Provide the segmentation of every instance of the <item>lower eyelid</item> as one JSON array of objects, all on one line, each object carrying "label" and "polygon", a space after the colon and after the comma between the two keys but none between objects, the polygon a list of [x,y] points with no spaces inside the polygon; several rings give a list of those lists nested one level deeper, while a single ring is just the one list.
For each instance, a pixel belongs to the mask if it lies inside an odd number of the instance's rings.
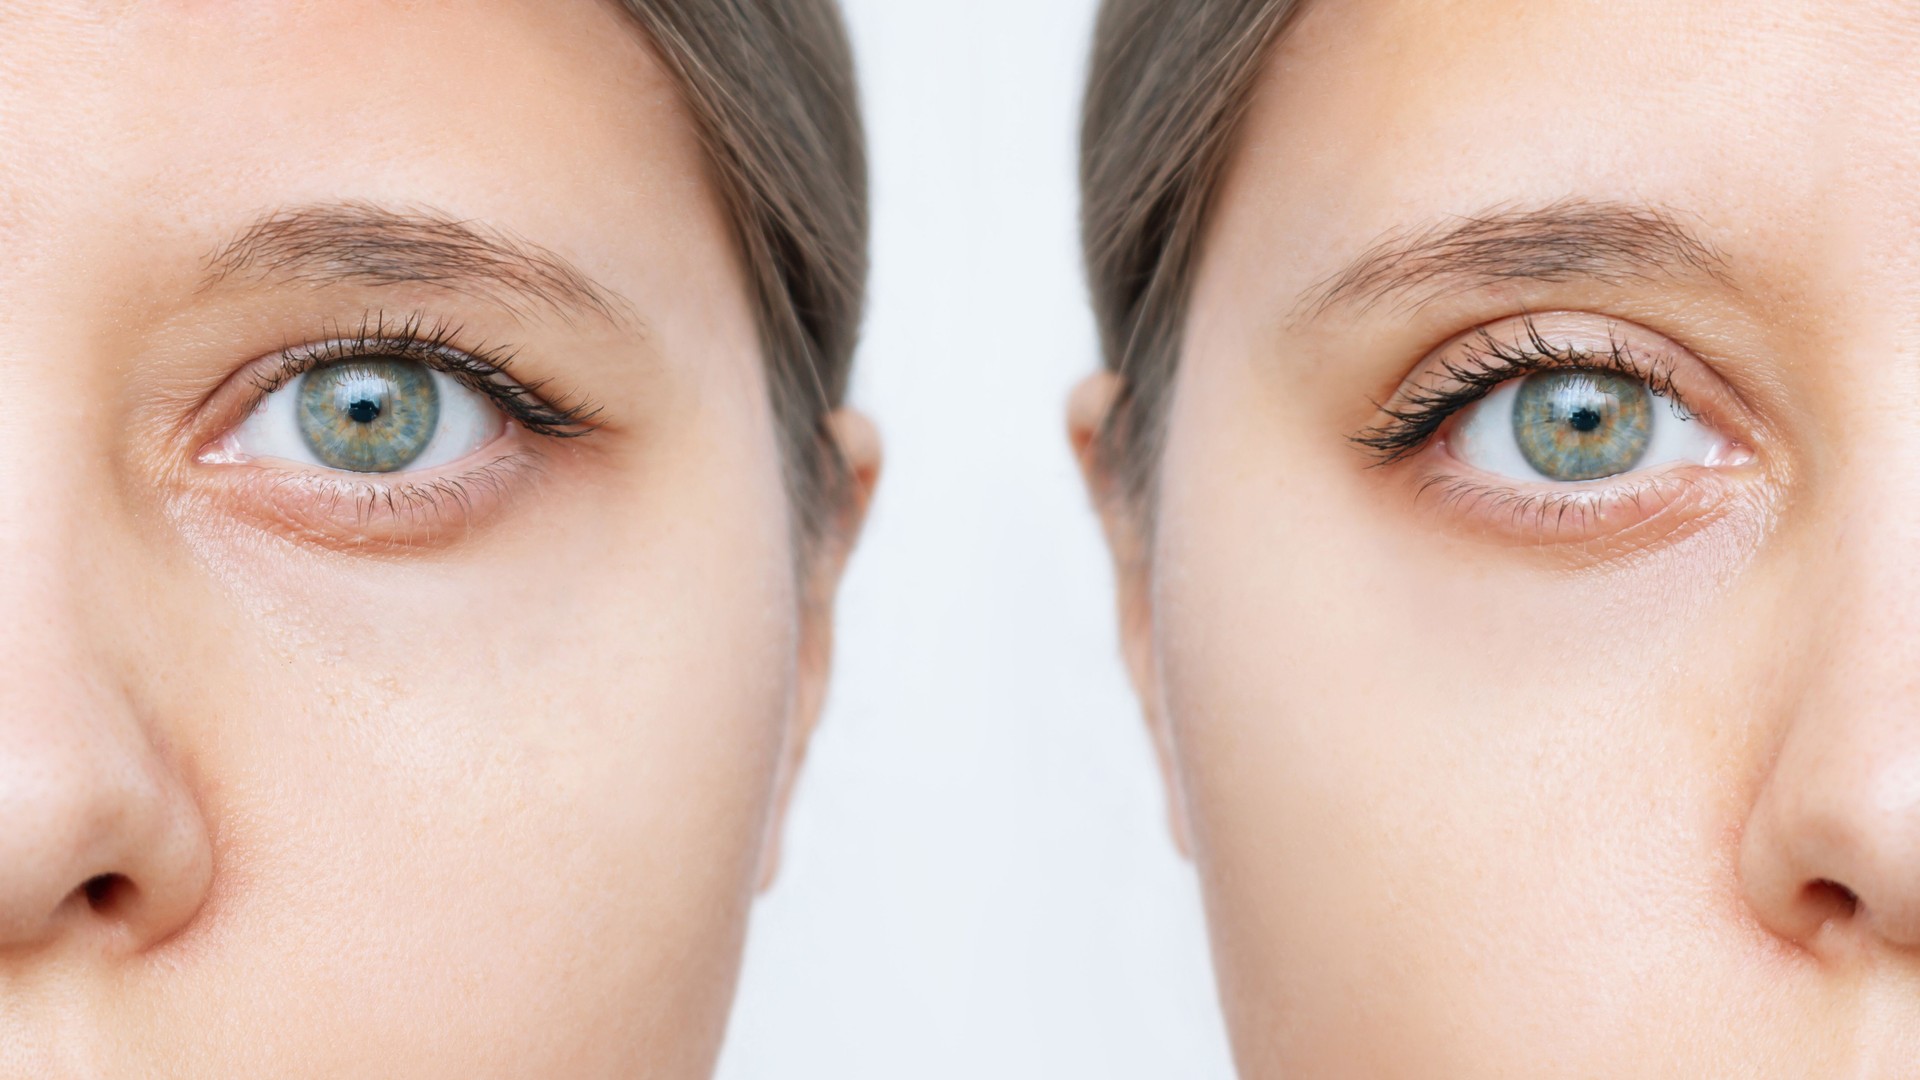
[{"label": "lower eyelid", "polygon": [[227,512],[265,531],[287,539],[350,551],[407,550],[439,546],[463,538],[490,520],[543,471],[543,456],[534,448],[519,445],[460,468],[427,471],[423,474],[353,474],[246,464],[217,469],[218,498],[226,505]]},{"label": "lower eyelid", "polygon": [[1441,464],[1431,464],[1413,478],[1413,501],[1452,528],[1463,528],[1476,537],[1536,547],[1580,548],[1601,545],[1612,549],[1643,548],[1689,535],[1737,505],[1738,490],[1748,479],[1743,470],[1685,464],[1652,467],[1606,479],[1570,483],[1547,481],[1531,484]]}]

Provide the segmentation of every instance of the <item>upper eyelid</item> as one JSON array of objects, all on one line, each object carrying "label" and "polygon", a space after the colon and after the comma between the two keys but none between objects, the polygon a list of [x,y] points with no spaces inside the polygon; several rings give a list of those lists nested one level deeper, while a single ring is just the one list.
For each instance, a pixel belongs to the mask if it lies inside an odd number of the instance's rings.
[{"label": "upper eyelid", "polygon": [[256,385],[269,392],[303,370],[326,363],[379,352],[429,362],[444,351],[480,360],[507,374],[514,351],[480,344],[468,349],[453,345],[460,332],[457,326],[443,322],[430,322],[424,315],[411,315],[392,323],[384,312],[372,312],[351,328],[334,323],[316,337],[296,342],[290,341],[263,359],[280,362],[275,368],[257,373]]},{"label": "upper eyelid", "polygon": [[[1673,378],[1680,365],[1663,349],[1643,349],[1621,333],[1619,320],[1607,320],[1607,345],[1604,350],[1557,343],[1539,328],[1539,316],[1531,313],[1519,317],[1525,330],[1523,346],[1509,347],[1488,328],[1513,320],[1495,320],[1455,337],[1433,351],[1384,402],[1373,402],[1377,412],[1386,416],[1349,436],[1347,440],[1377,457],[1371,468],[1402,461],[1423,449],[1451,418],[1504,383],[1534,371],[1555,367],[1591,367],[1631,374],[1645,381],[1656,394],[1698,417],[1711,411],[1696,408]],[[1470,371],[1451,361],[1448,354],[1465,349],[1467,357],[1492,356],[1501,363]],[[1421,383],[1436,366],[1460,385],[1450,389]],[[1487,351],[1477,354],[1463,343],[1478,340]]]},{"label": "upper eyelid", "polygon": [[464,348],[453,344],[460,331],[450,324],[429,322],[424,316],[411,315],[399,322],[390,322],[383,312],[365,316],[355,330],[336,329],[320,340],[288,345],[262,359],[270,366],[251,372],[255,405],[300,374],[324,364],[350,360],[357,356],[388,355],[414,360],[435,368],[490,399],[512,419],[536,433],[562,439],[589,435],[604,426],[600,408],[586,399],[549,396],[543,392],[550,380],[523,380],[512,370],[515,350],[483,346]]}]

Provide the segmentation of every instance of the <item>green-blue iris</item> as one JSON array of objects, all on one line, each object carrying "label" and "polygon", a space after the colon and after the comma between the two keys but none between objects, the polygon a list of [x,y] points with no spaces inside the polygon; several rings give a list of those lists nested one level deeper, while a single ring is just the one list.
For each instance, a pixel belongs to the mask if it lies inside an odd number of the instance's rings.
[{"label": "green-blue iris", "polygon": [[399,359],[360,359],[317,368],[302,376],[297,404],[298,426],[308,446],[323,464],[343,470],[374,473],[398,471],[417,459],[431,441],[437,428],[440,406],[437,389],[429,371],[417,362]]},{"label": "green-blue iris", "polygon": [[1631,470],[1645,454],[1652,437],[1652,393],[1642,380],[1616,373],[1592,370],[1551,370],[1528,376],[1518,389],[1513,414],[1514,437],[1528,462],[1544,476],[1563,481],[1599,479]]}]

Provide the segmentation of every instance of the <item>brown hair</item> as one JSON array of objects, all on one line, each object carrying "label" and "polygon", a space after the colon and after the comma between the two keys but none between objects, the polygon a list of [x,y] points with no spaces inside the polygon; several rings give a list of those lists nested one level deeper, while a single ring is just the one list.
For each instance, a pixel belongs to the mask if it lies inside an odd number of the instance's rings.
[{"label": "brown hair", "polygon": [[1082,238],[1105,364],[1123,377],[1121,392],[1101,438],[1102,452],[1115,467],[1125,494],[1149,498],[1167,401],[1177,363],[1187,299],[1207,214],[1264,58],[1299,4],[1294,0],[1105,0],[1098,15],[1081,138]]},{"label": "brown hair", "polygon": [[782,428],[787,473],[802,537],[814,537],[826,522],[844,479],[844,464],[826,436],[823,420],[845,397],[863,301],[867,268],[868,190],[865,151],[850,44],[833,0],[621,0],[652,41],[694,115],[745,258],[756,302],[773,404]]}]

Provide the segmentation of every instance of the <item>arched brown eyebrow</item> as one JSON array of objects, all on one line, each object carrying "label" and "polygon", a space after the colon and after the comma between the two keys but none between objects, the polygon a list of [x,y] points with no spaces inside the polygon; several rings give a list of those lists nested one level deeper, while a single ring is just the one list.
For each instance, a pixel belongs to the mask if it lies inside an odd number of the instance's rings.
[{"label": "arched brown eyebrow", "polygon": [[1585,278],[1608,284],[1661,279],[1708,278],[1727,285],[1726,258],[1673,211],[1659,206],[1568,199],[1537,208],[1500,208],[1388,234],[1347,266],[1308,289],[1295,309],[1295,319],[1317,317],[1339,306],[1363,311],[1390,299],[1415,306],[1455,292],[1508,281],[1564,282]]},{"label": "arched brown eyebrow", "polygon": [[636,325],[630,302],[595,281],[557,253],[489,226],[424,209],[397,210],[359,201],[296,206],[265,215],[207,256],[205,289],[238,279],[312,286],[386,286],[422,284],[480,297],[524,318],[540,307],[566,318],[585,315],[628,326]]}]

